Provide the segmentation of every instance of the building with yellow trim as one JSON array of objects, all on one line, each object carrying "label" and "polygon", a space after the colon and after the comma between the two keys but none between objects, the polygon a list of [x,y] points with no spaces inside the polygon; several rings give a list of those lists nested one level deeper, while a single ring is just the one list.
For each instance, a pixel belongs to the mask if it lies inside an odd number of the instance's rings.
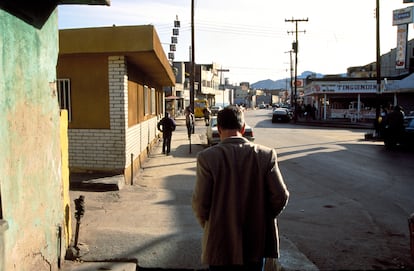
[{"label": "building with yellow trim", "polygon": [[71,172],[80,171],[102,171],[123,174],[126,184],[130,182],[139,168],[141,159],[146,155],[150,145],[154,142],[158,135],[156,124],[164,112],[164,98],[163,87],[175,85],[175,76],[168,60],[164,52],[154,26],[150,25],[143,26],[121,26],[60,30],[59,37],[59,55],[57,69],[59,94],[61,98],[61,107],[69,109],[69,165]]}]

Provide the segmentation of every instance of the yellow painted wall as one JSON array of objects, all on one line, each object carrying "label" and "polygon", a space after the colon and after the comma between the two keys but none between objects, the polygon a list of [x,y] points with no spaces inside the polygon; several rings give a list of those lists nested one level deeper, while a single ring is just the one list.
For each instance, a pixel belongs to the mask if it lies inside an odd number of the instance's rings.
[{"label": "yellow painted wall", "polygon": [[108,63],[107,56],[99,55],[70,55],[68,56],[60,56],[57,68],[57,75],[59,79],[70,79],[71,87],[71,94],[72,118],[68,128],[108,129],[110,128],[109,96],[108,69]]},{"label": "yellow painted wall", "polygon": [[70,199],[69,190],[69,159],[68,152],[69,148],[68,143],[68,114],[67,110],[61,110],[60,119],[60,133],[61,151],[62,163],[61,161],[62,173],[63,201],[63,207],[64,219],[63,232],[66,244],[65,248],[69,247],[72,236],[71,221]]}]

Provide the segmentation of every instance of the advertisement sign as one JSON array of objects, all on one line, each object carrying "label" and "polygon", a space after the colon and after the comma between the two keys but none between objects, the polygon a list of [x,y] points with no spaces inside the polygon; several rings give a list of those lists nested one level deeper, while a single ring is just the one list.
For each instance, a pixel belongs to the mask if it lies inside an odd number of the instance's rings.
[{"label": "advertisement sign", "polygon": [[407,48],[408,28],[408,24],[404,24],[406,25],[398,25],[397,36],[396,58],[396,69],[405,69],[406,67],[406,52]]},{"label": "advertisement sign", "polygon": [[408,24],[412,23],[414,22],[413,11],[413,6],[407,8],[395,10],[393,12],[393,25]]},{"label": "advertisement sign", "polygon": [[292,87],[294,87],[296,85],[297,88],[302,88],[304,85],[304,80],[302,79],[297,79],[295,83],[294,79],[292,82]]},{"label": "advertisement sign", "polygon": [[312,83],[310,87],[305,90],[305,94],[309,95],[316,93],[351,93],[377,93],[377,85],[375,81],[340,81],[338,82],[324,82],[320,84],[316,84]]}]

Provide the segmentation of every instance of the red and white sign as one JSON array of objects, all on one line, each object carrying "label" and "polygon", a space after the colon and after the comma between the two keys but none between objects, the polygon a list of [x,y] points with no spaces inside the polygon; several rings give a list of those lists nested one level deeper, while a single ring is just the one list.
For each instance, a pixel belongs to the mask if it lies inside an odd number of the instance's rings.
[{"label": "red and white sign", "polygon": [[299,79],[295,81],[293,81],[293,87],[296,86],[296,87],[300,87],[300,88],[304,86],[304,82],[303,79]]},{"label": "red and white sign", "polygon": [[406,54],[407,46],[408,28],[408,24],[404,24],[402,25],[398,25],[397,36],[396,58],[396,69],[405,69],[406,65]]}]

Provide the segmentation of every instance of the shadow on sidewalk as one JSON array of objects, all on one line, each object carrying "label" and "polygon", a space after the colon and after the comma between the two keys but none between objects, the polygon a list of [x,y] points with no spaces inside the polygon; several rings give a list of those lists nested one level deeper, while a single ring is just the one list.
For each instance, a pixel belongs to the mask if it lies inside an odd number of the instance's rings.
[{"label": "shadow on sidewalk", "polygon": [[190,145],[189,143],[187,144],[182,144],[177,147],[176,150],[171,153],[174,157],[181,158],[196,158],[199,151],[203,150],[206,146],[203,145],[198,143],[197,144],[193,143],[191,145],[191,154],[190,151]]},{"label": "shadow on sidewalk", "polygon": [[119,190],[119,182],[124,182],[123,175],[115,172],[111,173],[112,172],[95,172],[93,173],[70,173],[70,191],[79,191],[100,192],[115,191]]}]

